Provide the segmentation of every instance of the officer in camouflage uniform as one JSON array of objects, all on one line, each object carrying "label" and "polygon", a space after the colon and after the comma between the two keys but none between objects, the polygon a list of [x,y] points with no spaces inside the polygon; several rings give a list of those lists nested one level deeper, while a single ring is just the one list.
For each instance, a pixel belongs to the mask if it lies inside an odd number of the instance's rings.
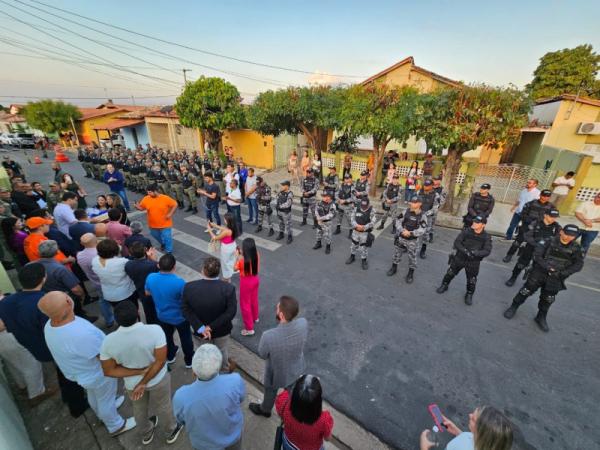
[{"label": "officer in camouflage uniform", "polygon": [[103,181],[103,177],[105,170],[106,172],[106,167],[108,163],[108,153],[106,152],[101,152],[97,160],[96,171],[96,179],[100,181]]},{"label": "officer in camouflage uniform", "polygon": [[519,274],[523,270],[528,266],[533,257],[535,247],[539,244],[544,244],[546,240],[558,235],[562,227],[556,221],[560,215],[558,210],[553,209],[545,213],[543,221],[536,221],[528,225],[528,229],[524,234],[526,245],[519,250],[519,258],[513,270],[512,275],[505,283],[509,287],[514,285]]},{"label": "officer in camouflage uniform", "polygon": [[184,163],[180,167],[180,172],[181,186],[184,194],[187,198],[189,202],[189,205],[185,212],[189,212],[198,213],[196,191],[198,187],[197,184],[196,177],[188,172],[188,168]]},{"label": "officer in camouflage uniform", "polygon": [[533,261],[533,268],[529,274],[523,287],[514,298],[511,305],[504,313],[504,318],[512,319],[520,305],[524,303],[527,298],[541,288],[538,306],[538,312],[534,320],[542,331],[548,332],[549,328],[546,319],[549,308],[554,303],[556,295],[562,290],[566,290],[565,281],[568,277],[582,269],[584,260],[580,244],[575,241],[580,232],[578,225],[568,224],[555,236],[537,245],[534,252]]},{"label": "officer in camouflage uniform", "polygon": [[291,225],[293,194],[290,190],[290,181],[286,180],[286,181],[281,182],[281,189],[277,196],[276,205],[277,216],[279,220],[279,234],[275,240],[280,240],[284,238],[285,234],[287,234],[287,244],[290,244],[293,240]]},{"label": "officer in camouflage uniform", "polygon": [[272,236],[274,234],[274,230],[272,220],[272,215],[273,211],[271,205],[272,197],[271,188],[266,183],[262,177],[258,176],[256,179],[257,187],[255,192],[257,201],[258,211],[258,225],[256,229],[257,233],[262,231],[263,227],[262,225],[266,214],[267,217],[267,221],[269,228],[268,236]]},{"label": "officer in camouflage uniform", "polygon": [[368,170],[361,171],[360,177],[355,183],[353,189],[353,197],[355,202],[355,206],[359,207],[360,201],[364,198],[368,198],[368,194],[370,185],[368,179],[369,174]]},{"label": "officer in camouflage uniform", "polygon": [[178,204],[178,209],[183,209],[183,189],[181,183],[180,173],[177,169],[173,160],[169,160],[167,164],[167,168],[165,172],[166,184],[169,194],[166,194],[175,198]]},{"label": "officer in camouflage uniform", "polygon": [[302,195],[301,200],[303,212],[303,219],[301,226],[307,225],[307,219],[309,210],[313,219],[313,228],[316,228],[315,208],[316,202],[316,195],[319,185],[318,181],[316,178],[312,169],[307,169],[307,175],[301,182]]},{"label": "officer in camouflage uniform", "polygon": [[383,193],[382,202],[382,208],[384,213],[378,228],[380,231],[384,228],[387,218],[391,218],[393,226],[392,229],[392,233],[396,234],[396,218],[398,207],[398,203],[401,192],[401,187],[399,181],[399,175],[395,173],[392,178],[392,182],[387,185]]},{"label": "officer in camouflage uniform", "polygon": [[318,249],[322,247],[322,240],[325,241],[326,248],[325,253],[328,254],[331,252],[331,244],[332,230],[331,223],[336,215],[336,207],[333,201],[333,192],[325,190],[322,195],[322,200],[316,204],[315,213],[317,222],[316,237],[316,242],[312,249]]},{"label": "officer in camouflage uniform", "polygon": [[128,189],[132,189],[133,184],[133,180],[131,172],[132,167],[134,163],[133,159],[132,157],[128,157],[124,164],[122,166],[122,171],[124,176],[125,182],[125,187]]},{"label": "officer in camouflage uniform", "polygon": [[362,262],[362,270],[368,270],[368,242],[370,231],[374,228],[375,220],[375,212],[369,201],[368,197],[363,197],[360,202],[353,212],[351,220],[352,231],[351,238],[352,243],[350,250],[351,254],[345,264],[352,264],[355,260],[355,254],[359,250]]},{"label": "officer in camouflage uniform", "polygon": [[426,232],[421,240],[421,249],[419,254],[420,258],[425,259],[426,257],[426,249],[427,247],[426,238],[429,237],[429,241],[433,241],[433,225],[434,219],[437,214],[440,204],[440,196],[433,188],[433,181],[429,179],[424,181],[422,190],[421,190],[420,195],[422,199],[422,204],[421,208],[426,215],[427,219],[427,227]]},{"label": "officer in camouflage uniform", "polygon": [[503,259],[503,262],[508,263],[512,258],[514,254],[518,251],[525,239],[524,235],[530,224],[536,221],[542,221],[545,214],[556,207],[549,201],[552,194],[551,190],[544,190],[540,192],[540,197],[525,204],[521,212],[521,222],[517,236],[511,245],[506,255]]},{"label": "officer in camouflage uniform", "polygon": [[446,292],[450,283],[455,276],[464,268],[467,280],[467,291],[463,299],[467,305],[472,305],[473,295],[475,291],[481,260],[488,256],[491,252],[492,246],[491,236],[484,230],[487,219],[482,217],[476,216],[473,220],[472,228],[463,229],[454,242],[454,253],[449,256],[449,267],[442,281],[441,285],[436,291],[440,294]]},{"label": "officer in camouflage uniform", "polygon": [[337,193],[337,208],[338,213],[337,224],[334,234],[341,234],[341,224],[345,216],[350,227],[348,235],[349,239],[352,233],[351,222],[351,217],[355,206],[355,202],[353,196],[353,190],[354,188],[351,173],[344,174],[344,180]]},{"label": "officer in camouflage uniform", "polygon": [[336,192],[338,188],[339,182],[339,178],[336,172],[336,166],[329,166],[329,173],[324,179],[324,191],[329,193],[331,198],[334,199],[336,198]]},{"label": "officer in camouflage uniform", "polygon": [[162,194],[169,195],[169,193],[164,191],[164,185],[167,184],[168,185],[164,172],[158,163],[153,165],[152,169],[147,175],[147,180],[149,184],[156,184],[159,188]]},{"label": "officer in camouflage uniform", "polygon": [[85,177],[88,178],[93,178],[94,176],[93,166],[92,161],[92,151],[88,148],[86,148],[84,152],[82,165],[86,174]]},{"label": "officer in camouflage uniform", "polygon": [[495,204],[494,197],[489,192],[491,185],[487,183],[485,183],[480,186],[480,191],[472,194],[467,207],[467,214],[463,218],[464,228],[469,228],[472,223],[472,219],[477,216],[484,217],[488,219],[492,212]]},{"label": "officer in camouflage uniform", "polygon": [[141,193],[144,193],[148,185],[151,184],[151,174],[153,177],[153,165],[151,159],[146,159],[140,169],[139,178],[140,185],[139,188]]},{"label": "officer in camouflage uniform", "polygon": [[48,212],[52,213],[57,204],[62,201],[62,196],[65,192],[58,183],[54,182],[49,183],[50,190],[47,192],[46,197],[47,208]]},{"label": "officer in camouflage uniform", "polygon": [[425,235],[427,224],[426,214],[421,209],[422,199],[415,195],[409,200],[409,208],[395,220],[396,224],[394,228],[396,231],[396,237],[394,243],[394,249],[393,262],[391,267],[386,274],[392,277],[397,271],[398,264],[405,249],[408,253],[409,263],[409,270],[405,279],[408,284],[413,283],[414,271],[417,266],[417,253],[421,236]]}]

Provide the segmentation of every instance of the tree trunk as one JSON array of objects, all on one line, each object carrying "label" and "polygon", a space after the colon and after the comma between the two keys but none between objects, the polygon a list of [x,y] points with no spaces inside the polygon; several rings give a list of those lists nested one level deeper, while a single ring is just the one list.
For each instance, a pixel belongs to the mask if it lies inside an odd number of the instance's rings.
[{"label": "tree trunk", "polygon": [[387,146],[390,140],[384,140],[381,142],[376,141],[374,137],[374,150],[375,154],[373,172],[373,182],[370,186],[369,195],[374,196],[376,195],[377,181],[377,177],[381,167],[384,154]]},{"label": "tree trunk", "polygon": [[460,150],[457,146],[451,145],[448,150],[448,153],[444,168],[443,187],[447,194],[446,201],[441,211],[452,213],[454,205],[456,180],[458,176],[461,164],[461,157],[465,150]]}]

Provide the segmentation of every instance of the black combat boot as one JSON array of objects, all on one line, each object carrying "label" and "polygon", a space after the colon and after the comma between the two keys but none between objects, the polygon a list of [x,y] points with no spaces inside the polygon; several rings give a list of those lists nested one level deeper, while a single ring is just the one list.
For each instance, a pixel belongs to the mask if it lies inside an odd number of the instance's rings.
[{"label": "black combat boot", "polygon": [[510,287],[514,285],[520,272],[521,271],[516,268],[515,268],[512,273],[511,277],[505,282],[505,285]]},{"label": "black combat boot", "polygon": [[197,207],[193,207],[192,210],[195,215],[196,213],[197,215],[198,211]]},{"label": "black combat boot", "polygon": [[318,224],[316,219],[313,219],[313,227],[311,228],[316,229]]},{"label": "black combat boot", "polygon": [[431,233],[433,232],[429,233],[429,243],[433,243],[434,237],[433,238],[433,233]]},{"label": "black combat boot", "polygon": [[277,240],[282,240],[284,237],[284,233],[281,231],[280,231],[276,239]]},{"label": "black combat boot", "polygon": [[505,310],[503,314],[506,319],[512,319],[515,315],[517,310],[521,304],[517,301],[514,300],[509,308]]},{"label": "black combat boot", "polygon": [[352,229],[350,229],[348,233],[348,239],[351,239],[352,233]]},{"label": "black combat boot", "polygon": [[445,282],[441,282],[443,283],[436,289],[436,293],[441,294],[447,291],[448,289],[449,284]]},{"label": "black combat boot", "polygon": [[382,219],[379,226],[377,228],[378,230],[382,230],[383,229],[385,225],[385,221],[387,220],[383,219]]},{"label": "black combat boot", "polygon": [[178,203],[178,207],[179,209],[183,209],[184,207],[184,203],[181,201],[176,202]]},{"label": "black combat boot", "polygon": [[397,232],[395,223],[394,221],[392,226],[391,233],[392,234],[396,234],[396,230]]},{"label": "black combat boot", "polygon": [[361,260],[362,264],[362,268],[363,270],[367,270],[368,268],[368,262],[366,258]]},{"label": "black combat boot", "polygon": [[406,283],[410,284],[413,282],[414,278],[414,270],[413,268],[409,268],[409,270],[405,278]]},{"label": "black combat boot", "polygon": [[271,228],[270,227],[268,235],[269,237],[274,235],[274,230],[275,229]]},{"label": "black combat boot", "polygon": [[341,233],[341,225],[337,225],[335,230],[333,234],[336,235]]},{"label": "black combat boot", "polygon": [[191,205],[186,209],[185,208],[185,212],[189,212],[194,210],[193,209]]},{"label": "black combat boot", "polygon": [[450,268],[449,268],[442,281],[442,283],[436,290],[437,294],[441,294],[447,291],[450,283],[454,276],[454,275]]},{"label": "black combat boot", "polygon": [[464,300],[465,304],[470,305],[468,306],[472,305],[473,301],[473,292],[471,292],[467,291],[464,297]]},{"label": "black combat boot", "polygon": [[263,228],[262,225],[258,225],[256,229],[255,230],[256,234],[257,233],[261,232]]},{"label": "black combat boot", "polygon": [[388,271],[387,272],[387,276],[393,276],[397,271],[397,265],[396,263],[392,263],[392,265]]},{"label": "black combat boot", "polygon": [[305,226],[307,224],[307,220],[306,217],[303,217],[303,219],[301,225],[301,226]]},{"label": "black combat boot", "polygon": [[507,263],[510,262],[514,254],[516,253],[520,246],[520,243],[517,241],[513,241],[513,242],[506,255],[503,259],[503,262]]},{"label": "black combat boot", "polygon": [[427,244],[423,243],[421,247],[421,249],[419,255],[421,259],[425,259],[426,258],[426,254]]},{"label": "black combat boot", "polygon": [[549,327],[546,320],[547,312],[547,310],[545,310],[539,309],[537,314],[534,320],[540,329],[545,332],[549,332]]},{"label": "black combat boot", "polygon": [[349,258],[346,260],[345,264],[350,265],[348,264],[352,264],[355,260],[355,255],[353,254],[351,254]]},{"label": "black combat boot", "polygon": [[331,252],[331,244],[326,244],[325,254],[326,252],[326,254],[330,254]]},{"label": "black combat boot", "polygon": [[312,247],[313,249],[314,250],[322,248],[322,245],[321,240],[317,240],[314,246]]},{"label": "black combat boot", "polygon": [[286,244],[291,244],[293,242],[293,238],[292,234],[289,234],[286,242],[288,243]]}]

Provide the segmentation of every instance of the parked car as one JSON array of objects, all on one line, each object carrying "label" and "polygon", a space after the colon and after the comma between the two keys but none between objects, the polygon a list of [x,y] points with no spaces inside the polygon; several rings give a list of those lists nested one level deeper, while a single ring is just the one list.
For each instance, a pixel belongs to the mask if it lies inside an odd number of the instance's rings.
[{"label": "parked car", "polygon": [[15,134],[7,133],[0,133],[0,144],[9,146],[16,145],[15,142],[16,136]]},{"label": "parked car", "polygon": [[125,148],[125,142],[123,136],[119,134],[112,134],[110,138],[102,139],[100,140],[100,144],[103,148],[112,149],[117,147],[115,146],[120,146],[121,148]]},{"label": "parked car", "polygon": [[34,148],[35,146],[35,138],[33,134],[29,133],[17,133],[16,135],[16,139],[15,143],[19,148],[23,148],[27,147]]}]

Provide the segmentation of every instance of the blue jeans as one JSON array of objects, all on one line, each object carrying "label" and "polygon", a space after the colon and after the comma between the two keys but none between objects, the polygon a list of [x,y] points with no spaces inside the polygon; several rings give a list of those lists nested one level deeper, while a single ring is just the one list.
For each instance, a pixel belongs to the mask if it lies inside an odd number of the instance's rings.
[{"label": "blue jeans", "polygon": [[248,222],[252,222],[254,220],[256,224],[258,221],[258,216],[257,199],[255,198],[247,198],[248,209],[249,217]]},{"label": "blue jeans", "polygon": [[241,206],[237,205],[239,206],[228,206],[230,212],[234,215],[238,230],[238,235],[241,235],[243,231],[242,227]]},{"label": "blue jeans", "polygon": [[221,219],[218,211],[219,203],[208,204],[208,202],[205,207],[206,215],[207,220],[216,223],[217,225],[221,225]]},{"label": "blue jeans", "polygon": [[128,212],[130,210],[130,206],[125,190],[121,190],[119,191],[113,191],[113,193],[118,194],[121,198],[123,200],[124,206]]},{"label": "blue jeans", "polygon": [[176,325],[164,323],[160,320],[160,324],[166,336],[167,346],[167,360],[171,360],[175,357],[178,347],[174,344],[173,335],[176,329],[177,330],[184,355],[184,360],[186,365],[191,365],[192,360],[194,353],[190,324],[186,321]]},{"label": "blue jeans", "polygon": [[406,186],[405,184],[404,194],[404,198],[405,202],[409,202],[410,198],[417,193],[415,189],[409,189],[407,184]]},{"label": "blue jeans", "polygon": [[508,228],[506,232],[506,239],[508,240],[512,239],[513,235],[513,234],[521,219],[521,214],[515,212],[512,217],[511,221]]},{"label": "blue jeans", "polygon": [[113,309],[110,303],[106,300],[104,298],[101,292],[100,288],[98,288],[99,304],[102,315],[107,326],[111,326],[114,322],[114,314]]},{"label": "blue jeans", "polygon": [[581,246],[584,253],[584,256],[588,251],[590,246],[594,240],[595,240],[599,233],[598,231],[594,231],[582,230],[580,234],[581,238]]},{"label": "blue jeans", "polygon": [[173,249],[172,236],[172,228],[151,228],[150,233],[161,245],[167,253],[172,253]]}]

